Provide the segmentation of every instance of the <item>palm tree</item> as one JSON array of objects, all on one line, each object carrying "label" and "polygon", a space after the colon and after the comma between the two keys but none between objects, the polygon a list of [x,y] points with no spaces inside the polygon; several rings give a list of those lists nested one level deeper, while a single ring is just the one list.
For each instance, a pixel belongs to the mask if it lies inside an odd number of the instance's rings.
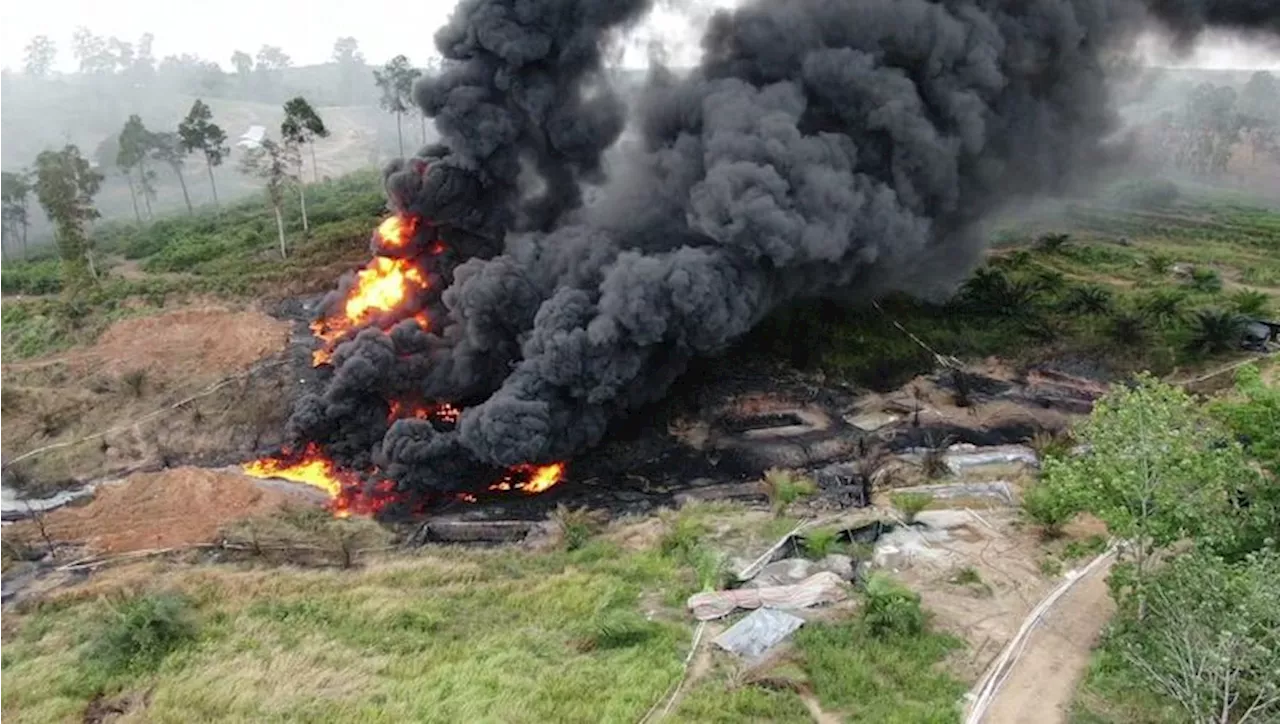
[{"label": "palm tree", "polygon": [[1064,311],[1091,315],[1107,313],[1110,309],[1112,302],[1112,292],[1104,287],[1090,284],[1073,288],[1064,300],[1061,306]]},{"label": "palm tree", "polygon": [[1203,309],[1196,313],[1193,325],[1193,334],[1188,344],[1191,351],[1203,354],[1214,354],[1224,352],[1237,346],[1241,339],[1245,323],[1244,318],[1232,311],[1216,309]]}]

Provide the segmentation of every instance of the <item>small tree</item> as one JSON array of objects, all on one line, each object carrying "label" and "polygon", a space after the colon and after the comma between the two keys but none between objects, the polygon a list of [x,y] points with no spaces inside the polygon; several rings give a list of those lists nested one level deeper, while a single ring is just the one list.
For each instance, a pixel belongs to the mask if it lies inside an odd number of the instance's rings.
[{"label": "small tree", "polygon": [[1252,471],[1237,446],[1230,444],[1200,412],[1185,392],[1144,374],[1133,387],[1116,387],[1096,404],[1090,418],[1079,427],[1078,438],[1090,448],[1086,455],[1045,459],[1042,483],[1049,491],[1073,501],[1105,522],[1113,535],[1129,540],[1127,571],[1117,571],[1112,578],[1119,586],[1131,581],[1141,599],[1143,583],[1149,574],[1155,550],[1197,534],[1231,513],[1231,493],[1240,486],[1249,487]]},{"label": "small tree", "polygon": [[285,188],[291,178],[291,170],[296,164],[293,157],[297,151],[268,139],[264,139],[261,145],[247,153],[242,160],[241,171],[264,180],[266,184],[265,189],[275,215],[282,259],[287,257],[287,251],[282,212]]},{"label": "small tree", "polygon": [[225,145],[226,133],[213,122],[210,107],[201,100],[197,99],[185,119],[179,124],[178,133],[182,149],[187,152],[199,151],[205,156],[209,178],[216,207],[218,200],[213,168],[221,164],[230,151],[229,147]]},{"label": "small tree", "polygon": [[92,204],[93,196],[99,191],[103,177],[94,171],[75,145],[68,145],[61,151],[46,150],[37,156],[35,191],[40,204],[56,227],[57,246],[68,288],[72,288],[84,279],[85,273],[96,279],[91,243],[87,233],[86,224],[100,215]]},{"label": "small tree", "polygon": [[385,64],[382,69],[374,71],[375,82],[381,93],[380,106],[396,116],[399,151],[400,156],[405,157],[402,130],[402,115],[412,107],[412,85],[421,72],[411,66],[406,56],[399,54]]},{"label": "small tree", "polygon": [[188,191],[182,171],[185,160],[187,154],[178,134],[169,132],[152,134],[150,144],[151,157],[170,166],[180,183],[185,203],[190,215],[194,214]]}]

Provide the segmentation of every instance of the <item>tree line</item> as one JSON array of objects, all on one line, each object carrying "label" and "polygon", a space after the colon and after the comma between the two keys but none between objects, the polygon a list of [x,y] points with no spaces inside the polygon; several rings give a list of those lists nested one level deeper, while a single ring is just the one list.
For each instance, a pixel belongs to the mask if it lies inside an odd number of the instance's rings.
[{"label": "tree line", "polygon": [[1164,157],[1170,159],[1177,168],[1201,175],[1220,175],[1226,171],[1236,149],[1242,142],[1248,146],[1252,165],[1267,158],[1280,163],[1280,80],[1267,70],[1254,73],[1239,92],[1232,87],[1203,83],[1190,88],[1180,108],[1163,112],[1157,125],[1158,141]]},{"label": "tree line", "polygon": [[[153,53],[154,35],[146,33],[133,42],[115,37],[102,37],[81,26],[74,32],[71,49],[79,76],[97,81],[111,96],[126,95],[138,89],[161,85],[180,92],[207,97],[231,96],[266,101],[279,98],[287,89],[283,73],[294,66],[292,58],[278,46],[264,44],[254,54],[237,48],[229,58],[231,72],[225,72],[218,63],[192,54],[169,55],[157,61]],[[336,83],[326,83],[321,101],[340,103],[371,102],[374,98],[366,93],[369,67],[355,37],[345,36],[334,40],[329,61],[337,70]],[[415,69],[404,55],[397,55],[374,72],[381,106],[400,116],[414,108],[409,95],[413,80],[425,70],[430,73],[438,61],[432,58],[425,69]],[[33,81],[53,81],[60,75],[54,70],[59,53],[58,44],[46,35],[33,37],[25,47],[22,75]]]},{"label": "tree line", "polygon": [[[30,222],[29,205],[32,194],[54,226],[56,244],[68,289],[98,279],[88,225],[100,215],[92,203],[105,178],[73,143],[59,149],[40,152],[32,167],[18,172],[4,172],[0,184],[5,236],[12,234],[21,239],[23,258],[27,255],[26,234]],[[189,214],[194,214],[182,169],[191,153],[203,156],[215,202],[219,206],[213,169],[229,156],[226,133],[214,122],[209,106],[198,98],[174,131],[151,132],[138,115],[131,115],[119,133],[116,166],[129,183],[137,223],[143,224],[142,207],[146,209],[148,221],[153,218],[150,202],[155,196],[155,171],[147,165],[151,162],[168,166],[178,179]],[[313,179],[318,180],[313,141],[330,135],[321,117],[304,97],[293,98],[284,105],[285,116],[279,128],[279,140],[265,138],[243,156],[239,171],[263,180],[267,197],[275,215],[282,258],[288,254],[283,222],[286,189],[297,189],[305,235],[310,231],[307,214],[302,147],[310,147]]]}]

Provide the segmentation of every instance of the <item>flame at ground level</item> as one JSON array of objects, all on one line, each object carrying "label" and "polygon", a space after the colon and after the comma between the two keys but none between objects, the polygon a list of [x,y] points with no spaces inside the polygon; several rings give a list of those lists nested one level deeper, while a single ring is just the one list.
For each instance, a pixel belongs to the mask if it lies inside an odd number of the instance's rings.
[{"label": "flame at ground level", "polygon": [[[324,345],[313,353],[313,367],[327,363],[338,340],[351,331],[382,314],[395,310],[427,288],[428,282],[422,271],[409,260],[377,256],[356,273],[355,282],[348,292],[340,313],[334,313],[311,324],[311,331]],[[424,312],[418,312],[411,317],[424,329],[429,328],[430,321]]]},{"label": "flame at ground level", "polygon": [[[342,469],[314,443],[308,443],[301,454],[295,455],[286,450],[280,456],[263,458],[245,463],[242,470],[254,478],[277,478],[310,485],[325,491],[330,497],[330,508],[337,517],[347,517],[353,514],[374,515],[391,503],[401,500],[403,496],[396,492],[394,481],[384,480],[373,485],[371,493],[367,493],[361,476],[356,472]],[[530,496],[541,493],[561,482],[566,466],[562,461],[546,465],[521,464],[511,467],[499,482],[488,485],[488,490],[498,492],[519,491]],[[475,494],[463,492],[456,495],[455,499],[464,502],[477,502]]]}]

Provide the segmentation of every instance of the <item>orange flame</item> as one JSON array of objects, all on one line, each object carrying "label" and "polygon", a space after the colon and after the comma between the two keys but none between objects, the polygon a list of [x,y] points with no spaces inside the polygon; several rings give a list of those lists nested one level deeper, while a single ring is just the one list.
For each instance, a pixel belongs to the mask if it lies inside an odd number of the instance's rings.
[{"label": "orange flame", "polygon": [[337,517],[350,517],[353,513],[372,515],[396,500],[394,481],[385,480],[373,485],[374,495],[366,495],[361,477],[358,473],[341,468],[314,443],[308,443],[301,453],[296,455],[286,449],[280,456],[263,458],[243,464],[242,468],[249,476],[262,479],[276,478],[306,484],[323,490],[330,498],[328,506]]},{"label": "orange flame", "polygon": [[[505,491],[518,490],[531,495],[546,491],[561,481],[565,468],[565,463],[557,462],[546,465],[521,464],[511,467],[503,479],[488,488],[492,491]],[[522,477],[527,476],[526,481],[514,480],[518,476]]]},{"label": "orange flame", "polygon": [[392,400],[389,404],[388,421],[405,418],[428,419],[432,418],[449,423],[456,423],[461,413],[460,409],[450,403],[422,404],[407,406],[399,400]]},{"label": "orange flame", "polygon": [[415,216],[402,217],[396,214],[384,220],[378,227],[377,232],[385,246],[396,248],[402,248],[412,239],[417,230],[419,218]]},{"label": "orange flame", "polygon": [[[311,331],[325,344],[313,353],[313,366],[324,364],[331,360],[333,345],[346,333],[380,313],[390,311],[401,305],[405,300],[427,288],[428,284],[421,271],[408,260],[377,256],[356,274],[356,281],[349,292],[340,314],[334,314],[312,323]],[[423,311],[413,317],[424,329],[429,327],[429,319]]]}]

